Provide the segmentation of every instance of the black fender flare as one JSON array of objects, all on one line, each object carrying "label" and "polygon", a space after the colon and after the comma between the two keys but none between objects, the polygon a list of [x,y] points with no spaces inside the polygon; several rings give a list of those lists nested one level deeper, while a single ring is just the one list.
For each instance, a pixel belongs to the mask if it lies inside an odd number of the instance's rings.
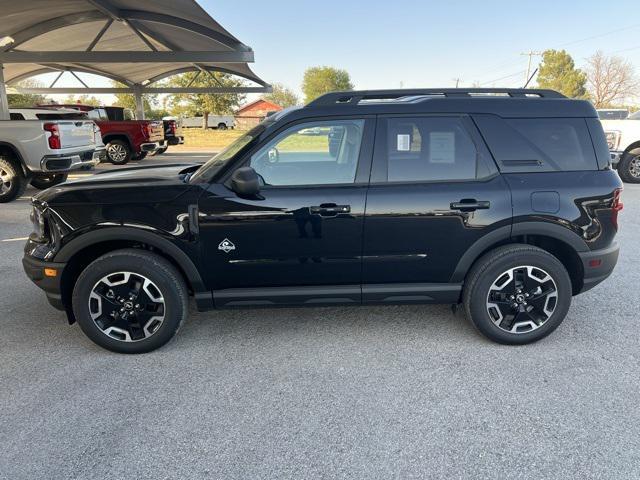
[{"label": "black fender flare", "polygon": [[25,177],[31,176],[31,170],[27,166],[19,150],[13,144],[4,141],[0,141],[0,147],[5,147],[11,151],[16,159],[19,166],[22,170]]},{"label": "black fender flare", "polygon": [[153,231],[143,230],[131,227],[108,227],[90,231],[79,236],[63,246],[55,256],[54,261],[60,263],[66,263],[78,252],[90,246],[110,241],[132,241],[147,244],[156,248],[169,257],[182,269],[193,289],[197,299],[203,294],[210,295],[197,268],[189,256],[182,250],[174,244]]},{"label": "black fender flare", "polygon": [[563,242],[569,245],[577,252],[586,252],[590,251],[589,247],[581,237],[567,228],[550,222],[522,222],[502,227],[494,230],[481,238],[471,245],[460,259],[449,282],[456,283],[463,282],[467,273],[475,262],[483,253],[494,245],[507,241],[511,241],[513,237],[525,235],[536,235],[549,237]]}]

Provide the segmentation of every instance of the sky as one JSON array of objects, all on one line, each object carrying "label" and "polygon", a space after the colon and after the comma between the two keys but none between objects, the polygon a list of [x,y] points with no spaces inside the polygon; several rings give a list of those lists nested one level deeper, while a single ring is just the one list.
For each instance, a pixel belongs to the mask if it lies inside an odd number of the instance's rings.
[{"label": "sky", "polygon": [[[304,70],[310,66],[325,65],[346,69],[358,89],[414,87],[435,87],[470,86],[475,82],[487,87],[518,87],[524,84],[528,59],[522,52],[539,52],[548,48],[567,49],[579,67],[583,67],[587,58],[598,50],[621,56],[633,63],[640,76],[640,0],[525,1],[488,0],[481,2],[456,0],[442,1],[379,0],[359,1],[337,0],[308,1],[302,0],[244,0],[240,1],[198,0],[204,9],[236,37],[255,51],[255,63],[250,66],[265,81],[282,83],[300,94]],[[66,79],[60,86],[73,85],[73,80]],[[541,58],[533,56],[534,69]]]},{"label": "sky", "polygon": [[[454,86],[457,78],[463,87],[479,82],[484,86],[516,87],[523,86],[528,58],[519,53],[554,48],[565,48],[580,67],[598,49],[625,57],[634,64],[640,75],[640,0],[582,1],[542,0],[521,2],[494,0],[480,2],[456,0],[443,1],[377,0],[360,1],[334,0],[313,1],[291,0],[225,2],[218,0],[201,0],[200,4],[235,36],[255,50],[254,71],[268,82],[279,82],[299,91],[304,71],[308,66],[327,65],[347,69],[357,88],[441,87]],[[534,64],[539,63],[539,57],[533,57]]]}]

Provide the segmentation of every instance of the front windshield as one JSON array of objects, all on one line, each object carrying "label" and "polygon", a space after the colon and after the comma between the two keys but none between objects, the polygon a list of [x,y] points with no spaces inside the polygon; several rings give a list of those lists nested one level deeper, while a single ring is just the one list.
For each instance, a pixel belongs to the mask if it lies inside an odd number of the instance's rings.
[{"label": "front windshield", "polygon": [[265,130],[265,126],[262,124],[254,128],[237,139],[223,150],[213,157],[197,170],[190,179],[191,183],[197,183],[208,182],[226,163],[232,159],[247,146]]}]

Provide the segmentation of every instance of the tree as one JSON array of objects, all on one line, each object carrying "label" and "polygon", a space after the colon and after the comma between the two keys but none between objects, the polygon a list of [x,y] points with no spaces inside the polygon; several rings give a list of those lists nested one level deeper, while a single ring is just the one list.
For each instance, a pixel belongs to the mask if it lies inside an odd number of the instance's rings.
[{"label": "tree", "polygon": [[542,55],[542,61],[539,66],[537,82],[539,87],[542,88],[555,90],[571,98],[587,98],[586,83],[586,74],[579,69],[575,68],[575,64],[571,56],[564,50],[545,50]]},{"label": "tree", "polygon": [[348,71],[326,66],[312,67],[305,71],[302,87],[303,92],[305,96],[305,102],[308,103],[323,94],[333,91],[352,90],[354,87],[352,83]]},{"label": "tree", "polygon": [[[160,103],[158,95],[150,94],[143,94],[143,105],[145,118],[150,119],[157,118],[157,114]],[[136,112],[136,104],[134,94],[120,93],[118,94],[114,94],[115,100],[112,105],[114,105],[132,110],[134,112]],[[112,81],[112,86],[115,88],[122,88],[127,86],[116,81]]]},{"label": "tree", "polygon": [[[245,100],[245,94],[231,93],[229,94],[177,94],[171,97],[169,104],[169,108],[172,114],[180,113],[190,115],[203,116],[203,129],[208,128],[208,114],[230,114]],[[187,87],[212,88],[227,87],[236,88],[246,85],[243,80],[226,73],[218,72],[189,72],[173,77],[167,84],[173,87]]]},{"label": "tree", "polygon": [[[44,95],[36,94],[7,94],[8,105],[12,108],[31,107],[38,104],[46,103],[47,99]],[[45,86],[42,83],[36,80],[28,79],[20,82],[15,86],[26,88],[41,88]]]},{"label": "tree", "polygon": [[78,104],[94,106],[100,106],[104,103],[98,99],[94,96],[90,96],[86,94],[82,95],[69,95],[60,103],[65,104]]},{"label": "tree", "polygon": [[278,83],[274,83],[272,86],[273,91],[271,93],[263,95],[263,99],[271,102],[284,108],[299,105],[300,101],[297,95],[290,89],[282,84]]},{"label": "tree", "polygon": [[596,108],[604,108],[614,106],[638,95],[640,87],[640,83],[635,74],[633,66],[622,58],[617,56],[606,56],[602,51],[598,51],[588,59],[587,76],[588,86],[591,98]]}]

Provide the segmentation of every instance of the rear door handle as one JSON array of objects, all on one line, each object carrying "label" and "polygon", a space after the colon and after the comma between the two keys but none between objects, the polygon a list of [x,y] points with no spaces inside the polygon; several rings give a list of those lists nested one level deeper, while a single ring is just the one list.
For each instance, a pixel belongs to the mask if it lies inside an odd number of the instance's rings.
[{"label": "rear door handle", "polygon": [[313,214],[318,214],[322,216],[336,216],[343,213],[350,213],[351,209],[350,205],[338,205],[334,203],[326,203],[318,206],[314,206],[310,207],[310,212]]},{"label": "rear door handle", "polygon": [[473,211],[480,209],[490,209],[490,201],[478,201],[474,199],[463,199],[458,202],[454,202],[449,205],[452,210],[459,210],[464,212],[468,212]]}]

